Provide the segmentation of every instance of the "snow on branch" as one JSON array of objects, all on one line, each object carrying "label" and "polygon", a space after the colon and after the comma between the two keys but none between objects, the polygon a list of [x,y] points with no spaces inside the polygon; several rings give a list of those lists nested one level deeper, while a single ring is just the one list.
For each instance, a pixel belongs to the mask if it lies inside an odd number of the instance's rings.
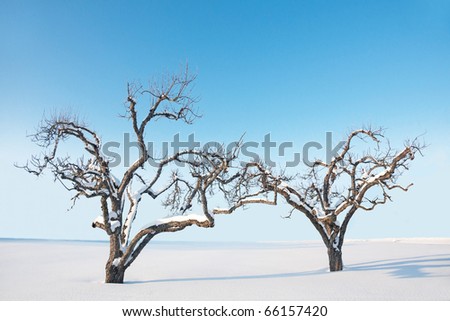
[{"label": "snow on branch", "polygon": [[[220,179],[225,179],[230,164],[237,156],[239,146],[235,149],[229,153],[213,152],[208,152],[200,150],[185,150],[163,160],[159,163],[153,178],[146,180],[139,174],[135,173],[128,186],[127,193],[130,206],[123,225],[121,237],[121,243],[124,248],[135,247],[139,240],[150,239],[149,234],[153,235],[165,232],[172,232],[183,228],[188,225],[195,225],[205,227],[214,227],[214,219],[208,205],[207,195],[213,193]],[[138,206],[143,195],[148,195],[153,199],[165,195],[162,205],[177,215],[160,220],[157,229],[146,227],[137,231],[135,236],[131,237],[131,226],[137,214]],[[169,169],[177,162],[187,165],[183,174],[177,170],[172,170],[170,177],[162,187],[156,188],[157,183],[164,177],[163,173],[164,169]],[[201,204],[203,211],[201,219],[197,216],[188,213],[195,202]],[[133,182],[140,184],[140,187],[133,192],[132,188]]]}]

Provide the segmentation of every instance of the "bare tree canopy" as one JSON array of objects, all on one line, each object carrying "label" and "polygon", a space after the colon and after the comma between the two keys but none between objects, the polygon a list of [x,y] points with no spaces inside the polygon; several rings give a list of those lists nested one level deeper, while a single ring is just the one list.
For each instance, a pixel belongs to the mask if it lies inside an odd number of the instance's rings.
[{"label": "bare tree canopy", "polygon": [[[195,77],[191,76],[186,68],[182,74],[170,77],[164,82],[147,89],[132,85],[128,85],[128,92],[125,117],[131,122],[132,131],[139,146],[139,155],[120,178],[113,175],[109,164],[110,160],[101,153],[102,142],[99,135],[73,115],[63,114],[43,120],[32,140],[42,148],[42,153],[32,157],[23,168],[29,172],[39,176],[46,170],[51,171],[57,179],[69,190],[74,192],[73,202],[82,197],[99,199],[101,214],[91,225],[105,231],[109,237],[110,245],[110,252],[106,267],[105,282],[110,283],[122,283],[125,271],[133,262],[148,242],[161,233],[179,231],[193,225],[200,227],[209,228],[214,226],[214,218],[208,206],[208,196],[214,192],[220,182],[228,179],[227,169],[231,161],[237,157],[238,146],[230,151],[219,150],[207,151],[193,148],[179,151],[160,159],[153,159],[148,150],[144,140],[146,131],[153,121],[160,119],[183,122],[190,124],[199,116],[192,107],[196,101],[192,96],[190,90]],[[144,196],[154,199],[164,198],[162,204],[171,211],[172,215],[148,224],[132,234],[131,228],[138,214],[139,204]],[[87,159],[81,157],[75,160],[69,157],[59,157],[60,144],[69,139],[73,139],[82,142]],[[145,170],[150,159],[157,164],[152,176],[148,177],[150,171]],[[201,213],[195,214],[189,213],[195,201],[201,204]],[[147,106],[137,104],[142,96],[150,96],[151,103]],[[185,169],[182,173],[176,168],[175,164],[183,164]]]},{"label": "bare tree canopy", "polygon": [[[316,160],[305,175],[288,176],[283,173],[278,174],[272,169],[267,167],[262,163],[248,163],[227,183],[226,192],[231,207],[226,209],[220,208],[213,209],[215,214],[228,214],[243,206],[254,203],[276,205],[280,196],[292,208],[290,215],[294,212],[299,212],[305,215],[319,233],[328,250],[330,266],[330,271],[338,271],[343,269],[342,254],[342,248],[349,221],[358,210],[371,211],[391,200],[391,191],[396,189],[407,191],[413,184],[404,185],[398,184],[398,179],[404,171],[409,170],[409,164],[424,147],[417,140],[406,142],[404,148],[399,151],[392,150],[388,140],[383,136],[383,130],[360,129],[354,131],[349,134],[344,145],[337,155],[328,162]],[[365,144],[374,143],[374,148],[365,152],[361,155],[353,152],[357,139]]]}]

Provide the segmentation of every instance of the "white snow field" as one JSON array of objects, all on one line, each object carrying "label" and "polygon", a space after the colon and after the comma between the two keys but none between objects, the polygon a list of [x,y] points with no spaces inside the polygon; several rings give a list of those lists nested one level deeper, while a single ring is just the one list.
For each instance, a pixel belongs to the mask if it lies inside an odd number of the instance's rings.
[{"label": "white snow field", "polygon": [[126,283],[122,285],[104,284],[102,280],[108,249],[107,243],[81,242],[0,240],[0,300],[188,300],[416,300],[450,300],[450,239],[386,239],[370,241],[348,241],[344,246],[345,271],[333,273],[327,272],[327,258],[325,246],[318,242],[298,242],[227,244],[181,243],[151,242],[125,274]]}]

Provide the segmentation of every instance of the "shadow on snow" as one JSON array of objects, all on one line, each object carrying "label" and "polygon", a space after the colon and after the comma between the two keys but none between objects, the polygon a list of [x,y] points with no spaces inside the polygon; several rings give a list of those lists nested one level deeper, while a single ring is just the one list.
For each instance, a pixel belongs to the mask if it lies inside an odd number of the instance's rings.
[{"label": "shadow on snow", "polygon": [[320,270],[304,272],[284,273],[268,274],[254,275],[232,276],[203,277],[179,278],[164,279],[160,279],[141,281],[129,281],[124,283],[131,284],[151,283],[172,282],[180,282],[203,281],[217,281],[240,280],[265,279],[278,278],[288,278],[305,276],[323,274],[328,273],[328,269],[320,269]]},{"label": "shadow on snow", "polygon": [[[346,271],[387,271],[388,274],[396,278],[417,278],[450,276],[450,255],[444,254],[440,255],[423,256],[401,259],[392,259],[375,261],[349,265],[346,267]],[[433,275],[431,269],[447,268],[445,275]]]},{"label": "shadow on snow", "polygon": [[[342,273],[371,271],[387,271],[388,274],[396,278],[417,278],[450,276],[450,255],[441,254],[443,255],[423,256],[400,259],[390,259],[347,265]],[[225,276],[199,277],[176,278],[164,279],[160,279],[137,281],[128,281],[124,283],[128,284],[160,283],[177,282],[190,282],[213,281],[246,280],[284,278],[306,277],[316,275],[330,275],[328,268],[318,269],[319,270],[300,272],[251,275]],[[430,270],[439,268],[447,268],[445,275],[434,275]]]}]

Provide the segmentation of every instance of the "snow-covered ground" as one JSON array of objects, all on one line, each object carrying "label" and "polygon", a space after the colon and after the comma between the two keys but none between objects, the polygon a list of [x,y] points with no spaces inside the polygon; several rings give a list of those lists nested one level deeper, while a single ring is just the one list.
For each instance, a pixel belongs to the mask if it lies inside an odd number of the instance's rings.
[{"label": "snow-covered ground", "polygon": [[108,250],[107,243],[44,241],[24,241],[0,240],[0,300],[7,300],[316,300],[450,300],[450,239],[388,239],[371,241],[348,241],[344,247],[345,272],[331,273],[327,271],[327,260],[325,247],[317,242],[293,242],[241,244],[165,243],[151,243],[126,273],[126,284],[120,285],[103,284],[103,268]]}]

